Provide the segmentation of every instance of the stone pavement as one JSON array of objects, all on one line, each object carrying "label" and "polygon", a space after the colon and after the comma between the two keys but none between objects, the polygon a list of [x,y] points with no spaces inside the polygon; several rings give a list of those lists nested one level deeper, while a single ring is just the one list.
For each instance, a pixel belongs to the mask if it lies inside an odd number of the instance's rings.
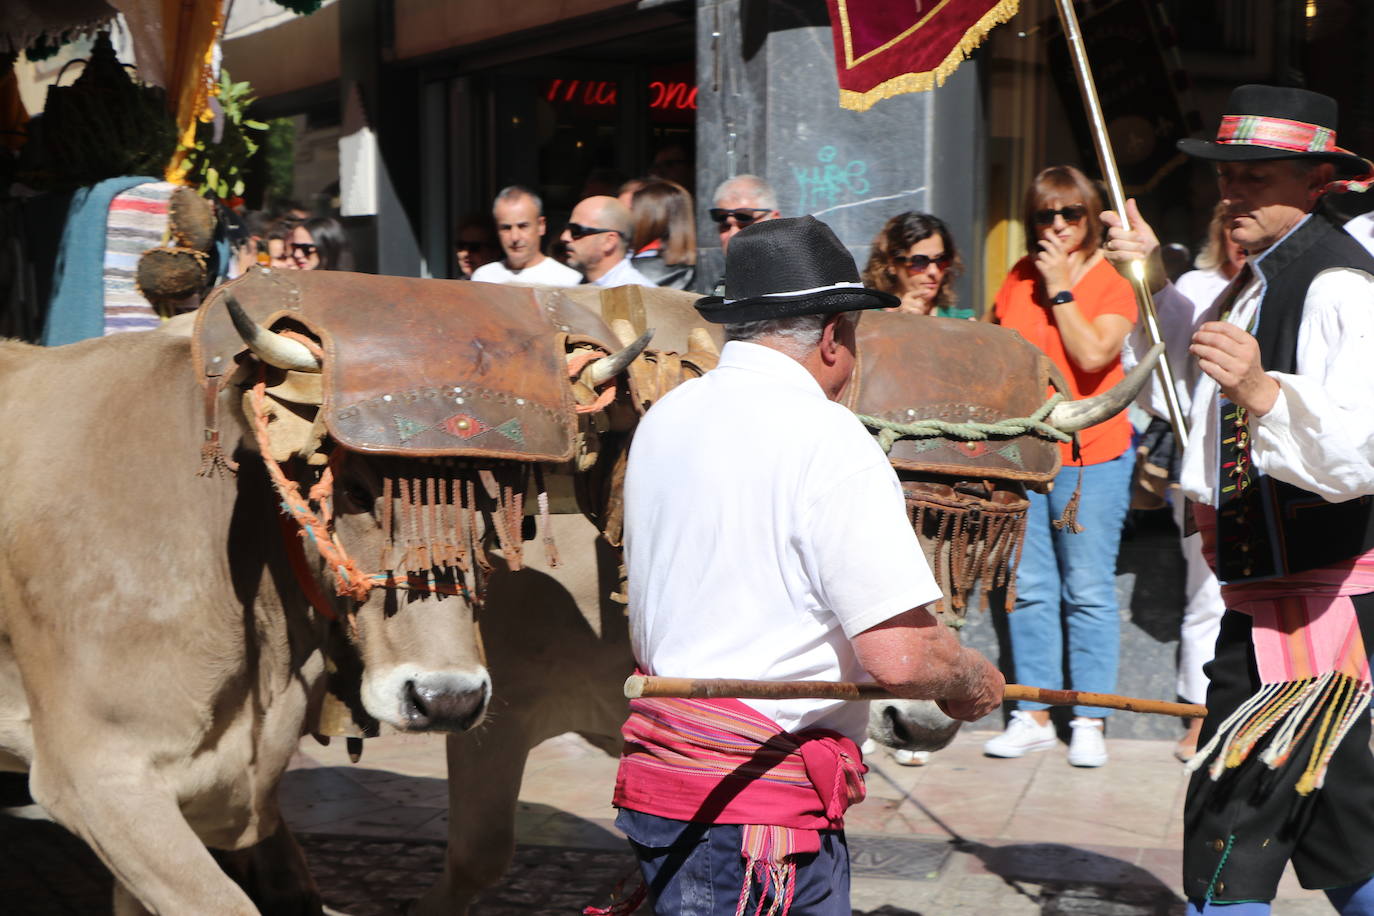
[{"label": "stone pavement", "polygon": [[[968,729],[924,768],[900,767],[882,751],[870,758],[869,798],[848,813],[855,916],[1069,916],[1175,916],[1184,910],[1177,889],[1184,771],[1171,756],[1172,740],[1108,739],[1112,762],[1098,770],[1069,768],[1064,747],[1018,760],[984,759],[979,748],[989,732]],[[284,782],[281,801],[331,909],[349,916],[390,916],[432,882],[440,872],[448,813],[443,738],[428,736],[394,736],[368,741],[360,764],[349,764],[342,741],[325,748],[306,738]],[[472,915],[577,914],[586,903],[607,903],[612,889],[634,865],[624,841],[614,830],[610,798],[616,762],[572,734],[543,743],[530,754],[517,817],[518,856],[504,882],[481,899]],[[109,877],[86,847],[50,823],[0,815],[0,911],[8,915],[108,913]],[[1278,916],[1328,916],[1333,912],[1320,893],[1301,890],[1290,873],[1284,879],[1275,911]],[[0,797],[5,814],[42,815],[20,799]]]},{"label": "stone pavement", "polygon": [[[856,916],[969,916],[973,914],[1121,916],[1172,916],[1184,910],[1177,892],[1185,771],[1172,757],[1173,740],[1108,739],[1111,763],[1097,770],[1068,767],[1064,747],[1018,760],[993,760],[980,755],[987,732],[967,730],[923,768],[899,767],[882,751],[870,758],[869,798],[848,813]],[[521,850],[514,873],[479,905],[477,916],[503,916],[507,913],[577,913],[587,890],[609,891],[620,864],[632,862],[614,828],[610,797],[616,762],[572,734],[547,741],[531,753],[523,784],[516,831]],[[369,741],[360,764],[349,764],[341,745],[322,748],[307,739],[283,787],[284,813],[297,831],[310,835],[443,840],[447,819],[442,738],[396,736]],[[1321,894],[1301,889],[1290,872],[1284,879],[1275,909],[1278,916],[1328,916],[1332,911]],[[582,868],[597,871],[574,878],[539,875],[539,858],[555,849],[585,852]],[[564,894],[557,904],[538,885],[549,881]]]}]

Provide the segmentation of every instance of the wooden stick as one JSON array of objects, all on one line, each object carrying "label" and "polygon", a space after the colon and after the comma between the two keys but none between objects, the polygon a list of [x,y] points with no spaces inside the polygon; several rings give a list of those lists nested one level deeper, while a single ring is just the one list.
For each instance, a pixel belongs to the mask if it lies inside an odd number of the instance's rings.
[{"label": "wooden stick", "polygon": [[[626,680],[624,690],[626,698],[665,697],[766,699],[833,699],[854,701],[898,698],[876,684],[862,684],[850,682],[788,681],[773,682],[752,680],[679,678],[633,675]],[[1029,700],[1054,706],[1083,705],[1188,718],[1203,718],[1208,711],[1202,705],[1170,702],[1117,695],[1050,689],[1008,683],[1005,689],[1005,698],[1011,700]]]}]

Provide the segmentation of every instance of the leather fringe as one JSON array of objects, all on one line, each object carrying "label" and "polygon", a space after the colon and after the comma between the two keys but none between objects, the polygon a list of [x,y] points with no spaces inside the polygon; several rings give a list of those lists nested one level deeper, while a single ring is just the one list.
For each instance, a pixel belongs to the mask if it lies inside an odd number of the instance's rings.
[{"label": "leather fringe", "polygon": [[[523,568],[522,532],[526,491],[533,475],[529,465],[514,465],[494,469],[465,467],[439,459],[432,462],[400,461],[383,464],[381,523],[385,538],[380,568],[416,573],[437,569],[490,572],[492,565],[486,549],[486,538],[478,533],[484,529],[500,548],[508,568],[513,571]],[[541,521],[545,527],[544,544],[552,566],[557,564],[557,553],[547,522],[547,496],[540,499]]]},{"label": "leather fringe", "polygon": [[908,514],[914,529],[926,544],[933,571],[957,618],[961,620],[966,612],[968,598],[981,580],[985,591],[1007,588],[1009,607],[1015,600],[1015,570],[1018,565],[1024,538],[1028,500],[1009,491],[994,489],[991,484],[958,482],[954,486],[923,481],[902,481]]}]

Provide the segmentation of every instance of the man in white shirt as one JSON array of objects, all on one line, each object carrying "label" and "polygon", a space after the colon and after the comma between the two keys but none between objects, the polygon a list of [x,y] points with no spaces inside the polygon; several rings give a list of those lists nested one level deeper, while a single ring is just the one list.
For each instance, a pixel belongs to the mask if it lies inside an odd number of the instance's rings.
[{"label": "man in white shirt", "polygon": [[1323,888],[1342,914],[1374,914],[1374,758],[1369,749],[1369,647],[1374,645],[1374,350],[1374,258],[1315,208],[1322,195],[1368,178],[1374,165],[1336,146],[1336,101],[1306,90],[1244,85],[1233,91],[1215,141],[1181,140],[1183,152],[1215,162],[1230,235],[1246,252],[1247,264],[1210,310],[1199,311],[1157,275],[1158,240],[1130,201],[1131,232],[1110,212],[1107,256],[1123,269],[1142,257],[1151,268],[1161,323],[1191,325],[1189,353],[1170,353],[1181,367],[1190,353],[1202,373],[1192,393],[1180,486],[1196,504],[1196,515],[1227,604],[1209,673],[1208,709],[1185,808],[1184,883],[1192,914],[1264,913],[1290,859],[1303,886]]},{"label": "man in white shirt", "polygon": [[578,272],[544,255],[541,248],[547,224],[542,213],[542,201],[532,190],[512,185],[499,192],[493,206],[493,214],[505,259],[480,266],[473,273],[471,279],[475,281],[522,285],[577,286],[583,281]]},{"label": "man in white shirt", "polygon": [[606,288],[627,285],[655,286],[655,284],[632,266],[628,253],[633,227],[631,214],[617,198],[597,195],[583,199],[576,205],[560,238],[568,247],[570,264],[584,273],[588,283]]},{"label": "man in white shirt", "polygon": [[[900,485],[881,448],[851,412],[836,402],[854,369],[856,309],[891,307],[896,298],[863,288],[851,257],[829,227],[811,217],[760,223],[737,236],[726,261],[726,295],[698,300],[703,318],[725,325],[727,341],[716,369],[673,390],[652,407],[637,429],[625,481],[625,539],[631,638],[640,669],[659,676],[876,681],[900,696],[939,700],[950,716],[971,721],[999,707],[1005,681],[994,665],[936,622],[925,606],[942,597],[906,514]],[[635,700],[632,705],[614,804],[621,809],[617,823],[634,843],[657,914],[734,913],[774,905],[815,916],[848,915],[848,861],[842,834],[842,810],[862,792],[858,746],[867,725],[866,703],[796,700]]]}]

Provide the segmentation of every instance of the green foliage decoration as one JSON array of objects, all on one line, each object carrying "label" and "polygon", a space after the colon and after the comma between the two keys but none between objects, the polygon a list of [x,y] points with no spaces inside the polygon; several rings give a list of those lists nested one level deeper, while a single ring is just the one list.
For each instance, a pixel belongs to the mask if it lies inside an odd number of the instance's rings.
[{"label": "green foliage decoration", "polygon": [[268,129],[268,125],[248,117],[247,112],[254,99],[249,82],[233,82],[227,70],[221,69],[216,95],[222,115],[218,141],[215,140],[216,122],[198,123],[193,146],[180,148],[186,152],[185,179],[204,196],[226,200],[243,195],[249,161],[258,149],[260,135]]}]

